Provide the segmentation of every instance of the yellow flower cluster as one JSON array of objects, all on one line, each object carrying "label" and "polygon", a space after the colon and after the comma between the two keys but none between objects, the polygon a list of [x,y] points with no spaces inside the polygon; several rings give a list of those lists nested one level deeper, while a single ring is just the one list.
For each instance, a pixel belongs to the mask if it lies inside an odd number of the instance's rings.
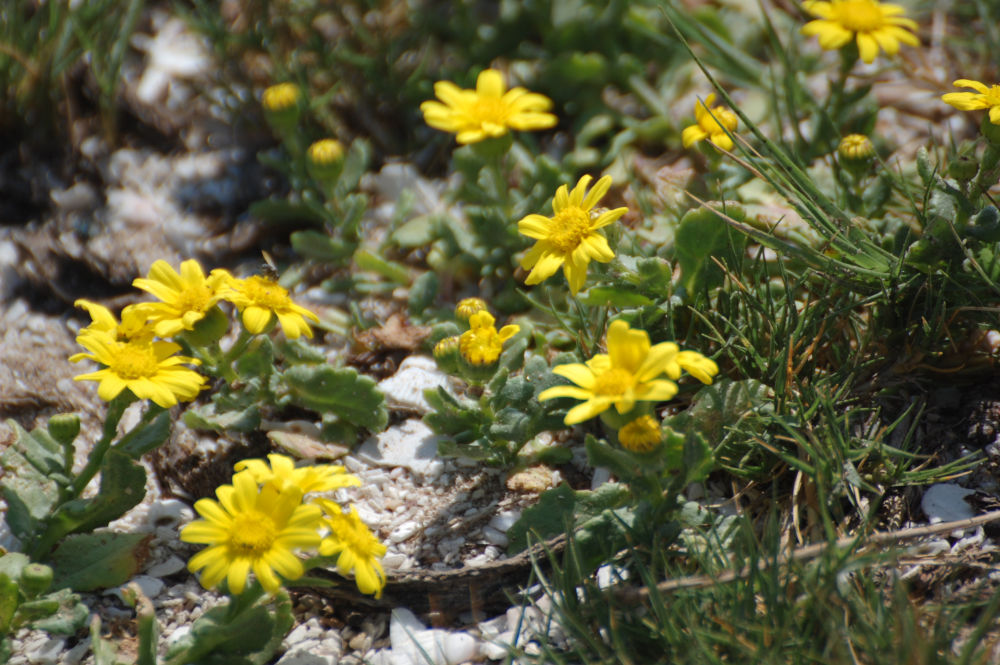
[{"label": "yellow flower cluster", "polygon": [[286,335],[291,338],[313,334],[305,318],[318,322],[316,315],[292,302],[286,290],[271,279],[259,276],[237,279],[224,270],[215,269],[207,277],[198,262],[192,259],[182,262],[179,274],[165,261],[155,261],[146,277],[135,279],[132,285],[158,298],[160,302],[140,303],[123,308],[120,323],[107,308],[86,300],[75,303],[90,314],[92,322],[78,333],[77,342],[89,352],[71,355],[72,363],[89,358],[105,367],[97,371],[80,375],[74,379],[97,381],[99,397],[110,401],[127,389],[138,399],[149,399],[165,409],[180,402],[193,400],[205,385],[205,378],[186,365],[199,365],[198,359],[175,355],[182,348],[174,342],[154,339],[191,331],[222,301],[229,301],[241,312],[244,326],[252,335],[266,332],[276,317]]},{"label": "yellow flower cluster", "polygon": [[306,494],[360,485],[360,481],[341,466],[323,465],[296,467],[291,458],[274,453],[266,460],[254,459],[237,462],[231,484],[216,488],[217,501],[205,497],[193,505],[201,518],[181,528],[180,539],[185,542],[209,546],[189,559],[188,568],[193,574],[201,571],[200,582],[207,588],[214,588],[225,580],[230,593],[242,594],[251,571],[264,589],[272,593],[278,590],[282,580],[296,580],[304,574],[305,568],[295,553],[302,550],[317,550],[324,556],[338,555],[336,565],[342,574],[353,573],[360,591],[379,597],[385,584],[385,574],[380,560],[387,550],[363,523],[352,505],[346,514],[337,503],[321,497],[304,500]]},{"label": "yellow flower cluster", "polygon": [[717,363],[697,352],[683,351],[674,342],[663,342],[651,347],[647,331],[632,329],[625,321],[615,320],[608,328],[606,343],[608,353],[595,355],[585,363],[558,365],[552,371],[577,385],[556,386],[543,391],[538,397],[542,400],[566,397],[584,401],[569,410],[564,421],[566,425],[573,425],[602,414],[613,406],[619,415],[632,424],[630,428],[622,427],[626,432],[626,437],[638,447],[648,443],[650,428],[649,422],[634,423],[633,411],[638,402],[651,402],[671,399],[679,389],[675,382],[684,370],[703,383],[710,384],[718,371]]},{"label": "yellow flower cluster", "polygon": [[917,24],[912,20],[902,16],[905,10],[899,5],[884,3],[873,0],[833,0],[827,1],[809,0],[803,4],[804,9],[817,18],[803,26],[802,33],[811,36],[817,36],[822,49],[837,50],[853,42],[857,45],[859,56],[866,63],[872,63],[878,54],[880,48],[890,55],[895,55],[899,50],[901,43],[913,46],[919,46],[919,40],[911,31],[917,29]]}]

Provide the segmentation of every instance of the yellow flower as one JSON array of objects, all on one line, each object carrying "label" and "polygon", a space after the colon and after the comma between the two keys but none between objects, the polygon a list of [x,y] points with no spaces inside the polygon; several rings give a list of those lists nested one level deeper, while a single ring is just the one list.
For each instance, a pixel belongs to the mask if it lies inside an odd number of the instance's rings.
[{"label": "yellow flower", "polygon": [[343,145],[335,139],[328,138],[317,141],[311,144],[307,151],[307,158],[314,164],[318,166],[328,166],[337,163],[343,158],[344,152]]},{"label": "yellow flower", "polygon": [[263,91],[262,100],[262,104],[266,111],[277,112],[285,111],[297,105],[301,94],[299,88],[296,84],[287,82],[270,86]]},{"label": "yellow flower", "polygon": [[255,275],[245,279],[230,279],[228,288],[223,290],[222,297],[233,303],[242,314],[243,324],[250,333],[257,334],[264,332],[272,321],[273,316],[276,316],[287,338],[296,339],[302,334],[312,338],[312,332],[305,319],[308,318],[315,322],[319,322],[319,318],[312,312],[292,302],[287,291],[273,280],[263,276]]},{"label": "yellow flower", "polygon": [[518,232],[537,241],[521,260],[522,268],[531,270],[525,284],[537,284],[553,275],[561,265],[572,293],[576,294],[584,285],[588,264],[593,259],[603,264],[615,257],[600,229],[616,221],[629,210],[624,207],[599,212],[592,209],[608,191],[612,181],[611,176],[603,176],[588,193],[585,193],[592,176],[584,175],[570,193],[566,185],[559,186],[553,201],[554,216],[550,218],[537,214],[529,214],[518,222]]},{"label": "yellow flower", "polygon": [[841,139],[838,148],[838,153],[842,159],[858,162],[863,161],[867,161],[875,155],[875,149],[871,141],[867,136],[860,134],[849,134]]},{"label": "yellow flower", "polygon": [[950,93],[942,95],[942,101],[960,110],[966,111],[984,109],[989,109],[989,119],[992,124],[1000,125],[1000,85],[996,84],[989,86],[977,81],[965,79],[954,80],[953,86],[974,89],[975,93],[968,92]]},{"label": "yellow flower", "polygon": [[472,315],[487,309],[487,305],[485,301],[479,298],[472,297],[463,299],[456,305],[455,314],[458,319],[467,323]]},{"label": "yellow flower", "polygon": [[230,593],[240,594],[245,588],[249,571],[253,571],[260,584],[269,592],[274,593],[281,584],[278,574],[290,581],[302,576],[305,568],[295,554],[295,550],[317,548],[320,543],[321,509],[314,504],[302,504],[302,493],[295,486],[283,492],[269,484],[260,489],[250,473],[244,472],[233,475],[233,484],[220,486],[216,491],[217,501],[206,498],[196,501],[194,508],[204,518],[188,524],[181,530],[180,539],[184,542],[210,545],[189,560],[188,569],[194,573],[203,569],[200,580],[204,588],[213,588],[226,578]]},{"label": "yellow flower", "polygon": [[361,520],[355,508],[351,506],[350,511],[346,513],[335,503],[326,499],[319,498],[315,501],[322,507],[325,514],[324,521],[331,533],[322,539],[318,552],[323,556],[339,555],[337,562],[338,571],[345,575],[353,570],[357,587],[362,593],[374,594],[375,598],[379,598],[386,581],[384,570],[379,560],[385,553],[387,548],[374,535]]},{"label": "yellow flower", "polygon": [[237,462],[234,467],[237,472],[246,470],[257,483],[263,485],[273,485],[280,493],[293,488],[304,494],[311,492],[323,492],[351,486],[360,486],[361,482],[356,476],[346,473],[345,467],[337,465],[315,465],[296,467],[294,462],[290,457],[278,454],[269,454],[267,462],[260,459],[250,459]]},{"label": "yellow flower", "polygon": [[658,446],[662,440],[662,434],[659,423],[652,415],[643,415],[622,427],[618,432],[619,443],[626,449],[635,452],[649,452]]},{"label": "yellow flower", "polygon": [[481,311],[472,315],[469,319],[470,329],[460,335],[459,346],[460,354],[470,365],[481,366],[490,365],[497,361],[502,351],[502,344],[516,334],[520,329],[518,325],[506,325],[498,331],[494,326],[495,318],[487,311]]},{"label": "yellow flower", "polygon": [[505,92],[505,85],[500,71],[488,69],[479,73],[475,90],[462,89],[450,82],[440,81],[434,84],[435,94],[440,101],[424,101],[420,107],[427,124],[434,128],[456,134],[456,141],[462,144],[475,143],[491,137],[498,137],[507,133],[508,129],[521,130],[539,130],[551,128],[558,122],[556,116],[546,112],[553,106],[551,100],[540,94],[532,93],[521,87],[517,87]]},{"label": "yellow flower", "polygon": [[803,6],[806,11],[819,18],[808,23],[802,29],[803,34],[818,37],[821,48],[828,50],[838,50],[855,39],[859,54],[864,63],[872,63],[877,55],[880,48],[890,55],[894,55],[899,51],[900,42],[912,46],[919,46],[919,39],[909,31],[918,27],[913,20],[903,17],[904,8],[894,4],[885,4],[872,0],[832,0],[806,2]]},{"label": "yellow flower", "polygon": [[179,400],[189,401],[196,397],[205,384],[205,378],[183,364],[200,364],[197,359],[172,355],[182,348],[175,343],[141,338],[121,342],[111,333],[94,329],[89,334],[78,336],[77,341],[91,352],[75,354],[68,359],[73,362],[87,358],[104,365],[104,369],[74,377],[78,381],[87,380],[98,381],[98,396],[107,402],[118,396],[123,390],[128,389],[139,399],[150,399],[163,408],[169,408],[177,404]]},{"label": "yellow flower", "polygon": [[619,414],[625,414],[633,409],[637,401],[659,401],[671,399],[679,389],[673,381],[656,378],[666,371],[668,363],[678,355],[677,345],[668,341],[651,347],[648,335],[644,330],[632,330],[625,321],[617,320],[610,324],[607,335],[607,354],[597,354],[584,364],[557,365],[552,372],[566,378],[579,386],[557,386],[543,391],[539,396],[540,400],[567,397],[586,401],[568,411],[564,421],[566,425],[576,424],[598,415],[614,405]]},{"label": "yellow flower", "polygon": [[228,272],[220,269],[213,270],[207,278],[198,262],[192,258],[181,263],[179,275],[166,261],[160,260],[153,263],[146,278],[136,278],[132,285],[149,293],[163,302],[157,303],[143,303],[137,306],[152,322],[157,335],[163,337],[172,336],[184,330],[192,330],[197,322],[204,318],[207,312],[222,299],[222,293],[231,277]]},{"label": "yellow flower", "polygon": [[710,93],[703,102],[699,100],[695,107],[695,114],[696,124],[686,127],[682,133],[682,144],[686,148],[707,138],[713,144],[724,150],[732,150],[733,142],[726,130],[732,133],[738,128],[738,118],[733,112],[722,107],[711,108],[716,98],[716,93]]},{"label": "yellow flower", "polygon": [[122,311],[122,320],[120,324],[107,308],[97,303],[83,299],[77,299],[73,305],[86,310],[91,317],[92,323],[79,331],[78,338],[96,331],[110,334],[120,341],[143,338],[150,339],[155,335],[153,329],[147,325],[147,318],[140,307],[133,305],[125,307]]}]

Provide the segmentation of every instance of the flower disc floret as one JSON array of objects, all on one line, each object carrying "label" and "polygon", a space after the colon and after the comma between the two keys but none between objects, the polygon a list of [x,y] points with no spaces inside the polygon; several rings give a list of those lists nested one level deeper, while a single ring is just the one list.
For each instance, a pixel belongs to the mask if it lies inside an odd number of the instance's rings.
[{"label": "flower disc floret", "polygon": [[190,559],[188,567],[193,574],[201,571],[200,581],[205,588],[213,588],[226,579],[230,593],[241,594],[245,588],[251,570],[266,591],[273,593],[280,587],[281,579],[294,580],[304,574],[304,567],[294,553],[298,550],[318,548],[320,541],[321,509],[314,504],[302,504],[302,494],[295,486],[281,492],[271,483],[259,488],[251,473],[241,472],[233,476],[233,484],[220,486],[216,491],[217,501],[205,498],[196,502],[194,508],[203,518],[187,525],[181,530],[180,538],[183,542],[210,545]]},{"label": "flower disc floret", "polygon": [[498,331],[494,325],[496,319],[487,311],[481,311],[472,315],[469,319],[470,329],[462,334],[459,339],[459,351],[463,359],[470,364],[476,366],[486,366],[495,363],[501,354],[503,343],[515,335],[521,328],[517,325],[506,325]]},{"label": "flower disc floret", "polygon": [[487,304],[483,299],[476,297],[462,299],[455,307],[455,314],[458,319],[464,322],[468,322],[471,316],[482,311],[487,310]]},{"label": "flower disc floret", "polygon": [[971,88],[977,92],[967,92],[947,93],[942,96],[942,101],[960,110],[969,111],[983,109],[989,109],[989,119],[992,124],[1000,125],[1000,85],[996,84],[989,86],[974,80],[961,79],[954,81],[953,86],[961,88]]},{"label": "flower disc floret", "polygon": [[734,133],[738,126],[738,118],[733,112],[722,107],[712,107],[716,98],[716,93],[710,93],[703,102],[699,100],[695,106],[695,116],[696,124],[686,127],[682,132],[682,144],[686,148],[707,138],[711,143],[724,150],[732,150],[734,144],[728,133]]},{"label": "flower disc floret", "polygon": [[507,134],[508,129],[520,130],[541,130],[553,127],[557,122],[556,116],[547,112],[552,106],[551,100],[540,94],[532,93],[519,86],[507,91],[501,72],[489,68],[478,75],[475,90],[462,89],[450,82],[440,81],[434,84],[435,94],[439,101],[425,101],[420,106],[427,124],[434,128],[456,134],[456,141],[464,145]]},{"label": "flower disc floret", "polygon": [[344,512],[338,504],[321,498],[316,500],[324,511],[324,523],[329,528],[330,534],[324,537],[319,547],[320,554],[324,556],[337,556],[337,568],[343,575],[353,572],[357,586],[362,593],[373,594],[376,599],[380,597],[386,581],[384,570],[380,560],[385,554],[387,549],[368,528],[361,519],[355,507],[351,506],[348,512]]},{"label": "flower disc floret", "polygon": [[223,289],[222,297],[233,303],[242,314],[243,324],[250,333],[259,334],[265,331],[275,315],[288,338],[295,339],[302,335],[312,338],[312,332],[305,318],[319,323],[319,318],[312,312],[292,302],[286,289],[273,280],[258,274],[244,279],[229,279],[227,288]]},{"label": "flower disc floret", "polygon": [[584,175],[570,193],[566,184],[559,187],[553,200],[553,218],[533,213],[518,221],[518,232],[537,241],[521,260],[521,267],[530,272],[525,282],[530,285],[537,284],[552,276],[561,266],[573,295],[584,286],[588,266],[591,259],[605,264],[614,258],[614,254],[600,229],[620,219],[629,210],[624,207],[599,212],[593,209],[610,188],[612,181],[611,176],[603,176],[588,193],[587,191],[592,176]]},{"label": "flower disc floret", "polygon": [[199,263],[192,258],[181,263],[180,272],[176,272],[166,261],[160,260],[153,263],[146,278],[138,278],[133,281],[134,286],[151,294],[163,302],[155,303],[142,303],[136,307],[151,321],[157,335],[165,338],[186,330],[192,330],[197,322],[204,318],[207,312],[221,300],[223,291],[231,277],[225,270],[215,269],[207,278]]},{"label": "flower disc floret", "polygon": [[280,493],[294,489],[302,493],[331,491],[345,487],[360,486],[361,482],[356,476],[347,473],[344,466],[322,464],[297,467],[291,457],[278,454],[269,454],[266,461],[259,459],[250,459],[237,462],[234,467],[235,471],[247,471],[259,485],[273,485]]},{"label": "flower disc floret", "polygon": [[850,134],[843,137],[838,146],[838,153],[842,159],[857,162],[864,162],[870,160],[875,154],[875,148],[871,141],[867,136],[860,134]]},{"label": "flower disc floret", "polygon": [[87,380],[98,381],[98,394],[101,399],[110,401],[128,388],[138,399],[149,399],[164,408],[169,408],[181,401],[193,400],[204,386],[207,379],[183,364],[198,365],[198,359],[173,355],[182,348],[174,343],[143,338],[127,341],[120,341],[111,333],[95,330],[88,334],[79,336],[77,341],[91,352],[74,354],[69,361],[76,362],[85,358],[93,360],[106,367],[97,371],[76,376],[77,381]]},{"label": "flower disc floret", "polygon": [[659,401],[671,399],[678,389],[674,381],[657,378],[666,371],[668,363],[678,355],[678,346],[670,341],[651,346],[648,335],[644,330],[632,330],[626,322],[618,320],[610,324],[607,335],[608,354],[597,354],[584,364],[557,365],[552,372],[571,380],[577,386],[557,386],[543,391],[539,396],[540,400],[567,397],[585,401],[569,410],[564,421],[566,425],[574,425],[601,414],[613,405],[620,415],[631,411],[638,401]]},{"label": "flower disc floret", "polygon": [[856,41],[860,57],[866,63],[872,63],[878,54],[880,48],[890,55],[895,55],[899,50],[901,43],[917,47],[920,41],[911,31],[917,29],[917,24],[912,20],[902,16],[905,10],[899,5],[878,2],[874,0],[831,0],[806,2],[803,9],[819,19],[808,22],[802,29],[803,34],[818,37],[821,48],[828,50],[837,50],[849,44],[852,40]]},{"label": "flower disc floret", "polygon": [[307,156],[311,163],[318,166],[329,166],[337,163],[344,157],[344,149],[342,144],[335,139],[326,138],[315,142],[310,145],[307,151]]}]

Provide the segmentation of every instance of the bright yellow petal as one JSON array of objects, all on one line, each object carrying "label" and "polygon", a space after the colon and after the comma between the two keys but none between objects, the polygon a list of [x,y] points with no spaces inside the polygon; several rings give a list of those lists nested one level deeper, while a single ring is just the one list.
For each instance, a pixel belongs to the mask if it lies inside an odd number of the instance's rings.
[{"label": "bright yellow petal", "polygon": [[687,148],[696,143],[710,136],[699,125],[695,124],[687,127],[682,132],[682,143],[683,147]]},{"label": "bright yellow petal", "polygon": [[550,218],[537,214],[529,214],[518,222],[518,232],[528,237],[535,239],[543,239],[548,237],[551,224]]},{"label": "bright yellow petal", "polygon": [[548,389],[541,392],[537,398],[541,401],[558,398],[568,398],[580,400],[588,400],[593,397],[593,392],[573,386],[556,386]]},{"label": "bright yellow petal", "polygon": [[587,211],[594,207],[603,197],[609,190],[612,183],[612,177],[609,175],[605,175],[596,182],[593,187],[582,201],[582,208]]},{"label": "bright yellow petal", "polygon": [[874,61],[878,54],[878,44],[874,38],[868,33],[858,33],[856,39],[860,57],[862,61],[869,64]]},{"label": "bright yellow petal", "polygon": [[583,175],[580,179],[569,195],[569,205],[577,207],[581,207],[584,199],[586,190],[592,179],[591,175]]},{"label": "bright yellow petal", "polygon": [[641,384],[636,388],[635,395],[636,399],[642,401],[663,401],[671,399],[676,395],[678,388],[676,384],[671,381],[663,379],[659,379]]},{"label": "bright yellow petal", "polygon": [[[964,79],[954,80],[953,85],[960,88],[971,88],[982,94],[986,94],[989,90],[989,87],[982,83],[974,80]],[[955,94],[972,94],[970,93],[952,93]]]},{"label": "bright yellow petal", "polygon": [[503,95],[506,87],[500,72],[493,69],[489,69],[481,71],[477,78],[476,89],[476,93],[483,97],[500,99]]},{"label": "bright yellow petal", "polygon": [[572,363],[570,364],[558,365],[552,369],[552,373],[568,379],[577,385],[587,390],[592,391],[595,385],[596,379],[593,371],[587,365],[578,363]]},{"label": "bright yellow petal", "polygon": [[609,408],[612,402],[611,398],[594,396],[591,400],[574,407],[568,412],[564,420],[564,424],[568,426],[574,425],[594,417],[598,415]]}]

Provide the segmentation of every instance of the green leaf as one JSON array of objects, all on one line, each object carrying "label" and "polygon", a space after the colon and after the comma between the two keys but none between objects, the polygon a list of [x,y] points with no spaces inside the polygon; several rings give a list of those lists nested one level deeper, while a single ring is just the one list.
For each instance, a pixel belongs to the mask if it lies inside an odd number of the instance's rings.
[{"label": "green leaf", "polygon": [[169,411],[163,411],[150,421],[139,425],[125,435],[119,442],[115,444],[115,448],[135,459],[139,459],[144,454],[160,446],[170,434],[172,421]]},{"label": "green leaf", "polygon": [[115,448],[107,451],[100,468],[101,480],[98,494],[91,498],[74,499],[59,506],[49,521],[48,529],[39,541],[38,550],[44,553],[61,538],[65,535],[76,532],[89,531],[105,525],[121,516],[144,499],[146,475],[144,468],[127,454]]},{"label": "green leaf", "polygon": [[71,588],[77,591],[88,591],[119,586],[138,573],[141,565],[145,560],[152,534],[104,532],[72,535],[65,538],[56,549],[49,560],[54,569],[53,589]]},{"label": "green leaf", "polygon": [[412,284],[408,297],[408,309],[411,315],[417,317],[422,317],[427,309],[431,307],[436,299],[440,286],[440,280],[434,272],[428,271],[419,276]]},{"label": "green leaf", "polygon": [[409,284],[411,280],[410,271],[403,265],[382,258],[364,249],[359,249],[354,252],[353,258],[354,262],[359,269],[377,273],[389,280],[401,284]]},{"label": "green leaf", "polygon": [[390,240],[400,247],[405,248],[417,248],[429,246],[439,236],[440,218],[437,214],[428,214],[416,217],[398,227],[390,236]]},{"label": "green leaf", "polygon": [[234,368],[239,376],[246,380],[265,376],[271,372],[274,365],[274,359],[273,346],[269,338],[264,336],[257,336],[235,362]]},{"label": "green leaf", "polygon": [[586,296],[581,300],[584,304],[595,306],[611,306],[621,309],[653,304],[652,300],[632,290],[613,287],[593,287],[587,291]]},{"label": "green leaf", "polygon": [[[723,283],[724,274],[711,257],[715,257],[731,267],[736,266],[746,244],[746,237],[730,227],[726,220],[714,211],[706,208],[699,208],[688,211],[681,219],[675,238],[675,250],[681,270],[681,284],[690,298],[700,294]],[[727,214],[732,215],[734,210],[726,210]]]},{"label": "green leaf", "polygon": [[646,455],[633,453],[626,450],[615,448],[591,435],[587,435],[585,443],[589,464],[594,467],[602,466],[607,468],[617,477],[626,482],[630,481],[656,471],[662,466],[662,461],[656,457],[656,452]]},{"label": "green leaf", "polygon": [[9,633],[19,602],[18,584],[7,575],[0,572],[0,635],[6,635]]},{"label": "green leaf", "polygon": [[[236,663],[249,662],[243,656],[260,651],[272,642],[278,624],[266,604],[259,602],[232,615],[229,605],[217,606],[207,611],[192,624],[190,632],[172,644],[167,653],[167,665],[185,665],[189,663],[224,662]],[[229,604],[238,603],[238,599],[230,597]]]},{"label": "green leaf", "polygon": [[298,222],[305,222],[317,224],[322,224],[325,219],[307,204],[294,202],[284,199],[271,198],[258,201],[250,205],[249,211],[251,215],[264,221],[284,224]]},{"label": "green leaf", "polygon": [[259,408],[254,404],[239,410],[225,410],[217,403],[213,402],[208,404],[200,405],[186,410],[183,415],[184,424],[193,429],[198,429],[218,431],[252,432],[259,428],[261,420]]},{"label": "green leaf", "polygon": [[[53,474],[65,474],[65,449],[45,429],[37,428],[29,432],[25,430],[13,420],[8,420],[7,425],[13,429],[15,434],[15,440],[12,447],[17,450],[31,466],[40,473],[49,476]],[[6,464],[4,460],[0,457],[0,464]]]},{"label": "green leaf", "polygon": [[567,526],[582,525],[591,520],[598,519],[608,510],[617,509],[625,505],[629,499],[628,487],[617,483],[608,483],[593,491],[576,491],[564,484],[542,493],[535,505],[525,510],[520,518],[507,533],[509,540],[508,553],[512,554],[526,549],[529,544],[528,535],[532,533],[535,537],[544,539],[563,533]]},{"label": "green leaf", "polygon": [[331,413],[348,422],[376,431],[384,429],[388,421],[388,415],[383,395],[378,389],[374,380],[362,375],[352,368],[334,368],[329,365],[297,365],[282,373],[282,379],[289,389],[292,402],[321,413]]},{"label": "green leaf", "polygon": [[282,338],[275,344],[275,348],[280,356],[287,362],[293,364],[318,364],[326,362],[326,356],[320,347],[308,343],[301,339],[292,339]]},{"label": "green leaf", "polygon": [[23,542],[37,536],[45,519],[49,516],[59,500],[60,494],[58,484],[47,476],[39,472],[18,450],[20,438],[0,455],[0,464],[5,472],[0,484],[7,507],[5,519],[13,534]]},{"label": "green leaf", "polygon": [[295,231],[289,236],[293,249],[303,257],[319,261],[338,263],[351,256],[355,248],[354,244],[333,238],[327,233],[311,230]]},{"label": "green leaf", "polygon": [[85,626],[89,615],[89,608],[81,602],[79,596],[68,588],[64,588],[48,594],[39,599],[22,604],[19,609],[18,618],[20,622],[22,613],[32,628],[60,635],[75,635]]}]

